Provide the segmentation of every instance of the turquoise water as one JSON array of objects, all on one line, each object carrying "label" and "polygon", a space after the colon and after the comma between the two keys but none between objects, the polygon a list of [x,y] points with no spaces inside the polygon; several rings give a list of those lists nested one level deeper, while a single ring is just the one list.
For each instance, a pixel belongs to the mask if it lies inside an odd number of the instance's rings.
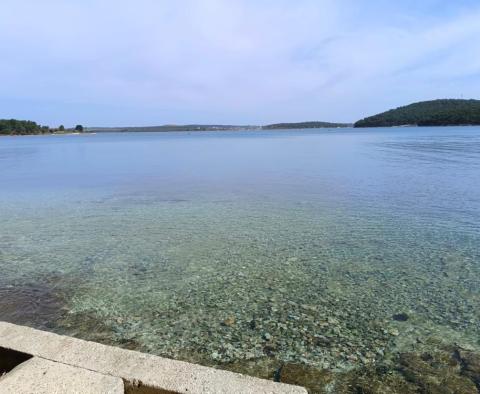
[{"label": "turquoise water", "polygon": [[434,352],[454,345],[473,352],[480,351],[480,127],[422,128],[245,132],[143,133],[20,137],[0,137],[0,319],[106,343],[271,378],[282,365],[297,365],[338,374],[384,363],[395,371],[396,357],[407,352]]}]

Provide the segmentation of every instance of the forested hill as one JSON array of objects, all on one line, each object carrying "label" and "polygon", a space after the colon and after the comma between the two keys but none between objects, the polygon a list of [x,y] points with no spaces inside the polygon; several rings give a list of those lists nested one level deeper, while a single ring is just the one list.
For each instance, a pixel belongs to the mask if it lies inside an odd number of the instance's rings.
[{"label": "forested hill", "polygon": [[39,134],[48,133],[50,128],[39,126],[36,122],[23,120],[9,119],[0,119],[0,134],[9,135],[18,135]]},{"label": "forested hill", "polygon": [[353,124],[339,123],[335,123],[316,121],[310,122],[288,123],[281,123],[273,124],[262,126],[262,129],[270,130],[271,129],[302,129],[323,128],[330,128],[347,127],[351,127]]},{"label": "forested hill", "polygon": [[8,119],[0,119],[0,135],[28,135],[51,134],[63,134],[69,132],[73,132],[80,133],[84,131],[83,126],[78,124],[74,129],[66,129],[62,124],[57,128],[52,128],[48,126],[42,126],[33,121],[26,120]]},{"label": "forested hill", "polygon": [[363,119],[355,123],[354,127],[384,127],[409,125],[424,126],[439,126],[462,125],[480,125],[480,100],[441,99],[443,100],[425,101],[405,106]]}]

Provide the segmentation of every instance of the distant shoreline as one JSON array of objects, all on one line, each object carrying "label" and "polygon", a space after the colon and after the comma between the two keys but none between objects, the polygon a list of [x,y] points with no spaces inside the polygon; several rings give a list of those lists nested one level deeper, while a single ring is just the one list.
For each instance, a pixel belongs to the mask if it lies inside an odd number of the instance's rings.
[{"label": "distant shoreline", "polygon": [[184,131],[192,132],[199,131],[259,131],[266,130],[289,129],[310,129],[329,128],[350,127],[354,124],[346,123],[337,123],[313,121],[311,122],[281,123],[265,125],[206,125],[202,124],[178,125],[145,126],[145,127],[138,126],[126,127],[89,127],[85,128],[86,131],[93,132],[161,132]]},{"label": "distant shoreline", "polygon": [[362,119],[354,123],[344,123],[317,121],[289,122],[264,125],[236,125],[214,124],[186,124],[182,125],[168,124],[157,126],[98,127],[84,127],[78,124],[75,128],[67,129],[62,126],[58,128],[51,128],[47,126],[41,126],[31,121],[11,119],[0,119],[0,135],[10,136],[15,135],[67,135],[100,133],[147,132],[158,132],[241,131],[291,130],[314,129],[365,128],[408,127],[457,127],[480,126],[480,100],[440,99],[438,100],[424,101],[397,108]]},{"label": "distant shoreline", "polygon": [[298,131],[305,130],[350,129],[360,130],[363,129],[390,129],[413,128],[436,128],[459,127],[480,127],[478,124],[457,124],[435,125],[413,125],[372,126],[362,126],[362,127],[351,125],[347,126],[325,127],[305,127],[301,128],[297,127],[267,128],[263,127],[253,128],[245,128],[237,127],[217,129],[187,129],[183,130],[175,129],[149,130],[130,130],[130,128],[122,128],[119,130],[116,128],[100,128],[102,129],[93,128],[89,130],[81,132],[63,133],[46,133],[40,134],[36,133],[28,134],[0,134],[0,137],[29,137],[36,136],[40,137],[63,136],[88,135],[105,134],[139,133],[185,133],[208,132],[218,132],[231,131],[236,132],[283,131],[294,130]]},{"label": "distant shoreline", "polygon": [[36,136],[40,137],[59,136],[63,136],[84,135],[91,135],[98,134],[95,132],[90,132],[86,131],[88,132],[84,132],[60,133],[41,133],[43,134],[37,133],[33,133],[27,134],[29,133],[21,134],[0,134],[0,138],[3,137],[27,137]]}]

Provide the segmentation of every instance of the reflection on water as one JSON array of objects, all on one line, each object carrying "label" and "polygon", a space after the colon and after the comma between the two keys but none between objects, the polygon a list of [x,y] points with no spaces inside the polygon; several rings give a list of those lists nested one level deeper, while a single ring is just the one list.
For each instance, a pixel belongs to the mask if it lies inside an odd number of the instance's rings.
[{"label": "reflection on water", "polygon": [[0,318],[97,341],[308,386],[314,392],[475,392],[480,384],[480,173],[480,128],[429,128],[327,132],[311,131],[254,133],[142,134],[16,138],[0,138],[0,220]]}]

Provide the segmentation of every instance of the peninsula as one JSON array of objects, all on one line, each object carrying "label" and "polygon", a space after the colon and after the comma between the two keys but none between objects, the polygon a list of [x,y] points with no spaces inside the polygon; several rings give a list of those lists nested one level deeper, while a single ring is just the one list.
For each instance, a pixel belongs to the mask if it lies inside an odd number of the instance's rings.
[{"label": "peninsula", "polygon": [[48,126],[44,126],[40,125],[33,121],[26,120],[8,119],[0,119],[0,135],[31,135],[54,134],[80,133],[84,131],[83,127],[82,125],[78,125],[71,129],[67,129],[61,124],[58,128],[51,128]]},{"label": "peninsula", "polygon": [[467,125],[480,125],[480,100],[442,99],[438,100],[419,102],[397,108],[357,121],[353,126],[358,128],[363,127],[381,127],[404,126],[444,126]]}]

